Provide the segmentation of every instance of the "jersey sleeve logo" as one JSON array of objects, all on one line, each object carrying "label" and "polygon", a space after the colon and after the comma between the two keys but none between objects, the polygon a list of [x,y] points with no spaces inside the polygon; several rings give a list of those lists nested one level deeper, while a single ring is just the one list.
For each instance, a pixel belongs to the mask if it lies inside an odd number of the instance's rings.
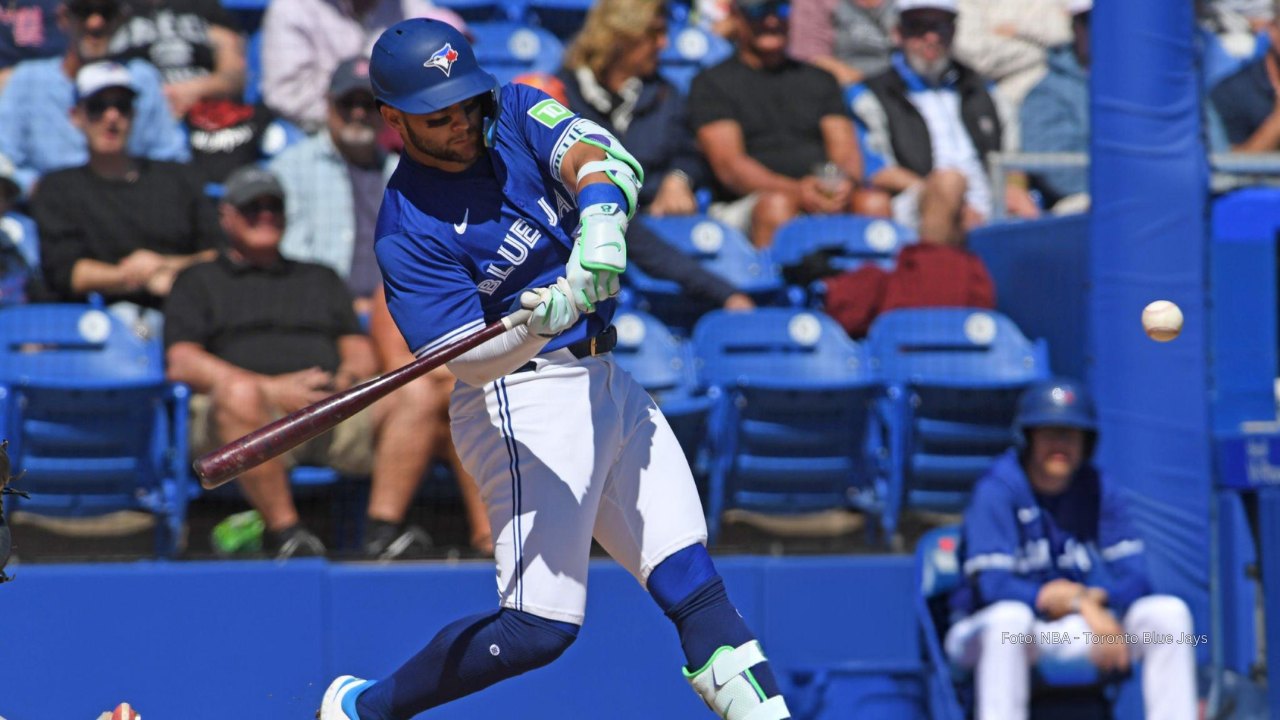
[{"label": "jersey sleeve logo", "polygon": [[459,58],[459,53],[451,47],[451,44],[447,43],[430,56],[428,60],[424,62],[424,67],[433,67],[439,69],[448,77],[450,75],[452,64]]},{"label": "jersey sleeve logo", "polygon": [[572,116],[572,112],[554,99],[546,99],[529,108],[527,114],[535,120],[548,128],[554,128],[562,121]]}]

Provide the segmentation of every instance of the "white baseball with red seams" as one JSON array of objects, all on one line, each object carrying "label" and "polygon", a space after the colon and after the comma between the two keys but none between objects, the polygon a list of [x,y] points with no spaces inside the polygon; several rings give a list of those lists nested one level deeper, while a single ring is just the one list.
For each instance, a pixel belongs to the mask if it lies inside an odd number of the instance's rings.
[{"label": "white baseball with red seams", "polygon": [[1159,342],[1167,342],[1173,340],[1180,334],[1184,320],[1182,311],[1176,304],[1167,300],[1157,300],[1147,305],[1144,309],[1142,315],[1142,322],[1145,332],[1150,338]]}]

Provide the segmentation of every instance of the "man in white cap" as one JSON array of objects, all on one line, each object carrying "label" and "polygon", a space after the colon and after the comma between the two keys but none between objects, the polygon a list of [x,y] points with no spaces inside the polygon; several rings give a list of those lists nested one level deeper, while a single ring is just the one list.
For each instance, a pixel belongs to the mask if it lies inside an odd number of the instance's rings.
[{"label": "man in white cap", "polygon": [[102,294],[114,309],[135,321],[140,333],[159,333],[159,308],[177,273],[192,263],[211,258],[222,237],[210,201],[181,164],[150,160],[130,154],[129,145],[139,94],[130,71],[118,63],[106,61],[83,66],[76,77],[76,102],[69,117],[88,149],[88,163],[45,174],[30,204],[41,235],[41,260],[45,278],[51,290],[63,299],[79,299],[90,293]]},{"label": "man in white cap", "polygon": [[899,0],[898,49],[891,57],[891,68],[852,90],[852,109],[867,131],[868,166],[879,168],[870,174],[870,184],[893,195],[893,218],[913,228],[918,224],[920,200],[934,175],[946,176],[948,188],[961,180],[964,186],[964,224],[968,229],[981,224],[993,214],[994,203],[1001,203],[1010,214],[1022,217],[1038,216],[1038,208],[1028,194],[1024,177],[1015,174],[1006,188],[991,188],[985,159],[993,152],[1013,149],[1006,143],[1004,112],[987,90],[987,81],[965,65],[954,61],[951,49],[957,18],[956,0]]},{"label": "man in white cap", "polygon": [[[82,66],[107,58],[109,42],[125,11],[120,0],[67,0],[58,10],[59,24],[69,38],[66,52],[58,57],[19,62],[0,96],[0,152],[16,165],[15,179],[27,196],[35,182],[45,172],[84,164],[88,158],[86,139],[67,114],[75,102],[75,79]],[[126,64],[136,94],[128,151],[133,156],[184,162],[191,156],[178,122],[171,116],[157,69],[142,59],[134,59]]]}]

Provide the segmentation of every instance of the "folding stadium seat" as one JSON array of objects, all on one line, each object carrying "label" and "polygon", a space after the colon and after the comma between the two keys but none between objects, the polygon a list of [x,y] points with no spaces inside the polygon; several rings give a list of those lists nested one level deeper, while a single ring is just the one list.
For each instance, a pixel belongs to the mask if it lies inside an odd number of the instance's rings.
[{"label": "folding stadium seat", "polygon": [[[916,605],[926,662],[926,684],[929,701],[930,716],[936,720],[962,720],[972,716],[972,673],[951,664],[943,649],[943,641],[950,622],[949,594],[964,581],[959,562],[961,526],[952,525],[932,529],[920,538],[914,551],[916,576],[920,582]],[[1108,695],[1115,687],[1111,682],[1122,678],[1106,678],[1088,661],[1063,662],[1041,658],[1032,668],[1031,717],[1040,718],[1102,719],[1111,717]]]},{"label": "folding stadium seat", "polygon": [[704,463],[701,457],[707,417],[711,404],[710,398],[698,388],[691,348],[687,342],[676,337],[661,321],[649,314],[637,311],[625,311],[614,316],[613,324],[617,329],[618,343],[613,352],[616,361],[635,378],[638,383],[648,391],[661,408],[697,475],[701,475]]},{"label": "folding stadium seat", "polygon": [[[740,291],[750,295],[758,305],[781,304],[785,298],[781,277],[767,255],[758,252],[739,231],[703,215],[690,216],[642,217],[637,220],[678,251],[698,260],[705,269],[723,278]],[[699,317],[713,307],[691,301],[676,283],[651,277],[633,263],[622,277],[633,293],[636,306],[653,314],[678,334],[687,335]]]},{"label": "folding stadium seat", "polygon": [[701,70],[717,64],[728,58],[733,52],[732,45],[725,39],[709,31],[696,26],[673,22],[669,35],[669,44],[659,57],[659,73],[679,89],[681,93],[687,94],[693,79]]},{"label": "folding stadium seat", "polygon": [[475,39],[473,45],[479,64],[504,84],[521,74],[528,72],[554,73],[560,68],[563,54],[563,44],[548,30],[523,23],[507,21],[470,22],[469,27]]},{"label": "folding stadium seat", "polygon": [[159,340],[141,340],[126,324],[106,311],[88,305],[32,305],[0,308],[0,437],[9,439],[12,469],[26,473],[17,486],[30,492],[30,499],[15,498],[6,508],[65,517],[93,516],[126,509],[144,510],[156,515],[156,553],[170,558],[178,552],[184,530],[188,499],[198,491],[188,469],[188,388],[165,380]]},{"label": "folding stadium seat", "polygon": [[713,311],[698,321],[693,338],[699,376],[714,401],[708,427],[710,459],[707,516],[710,542],[718,536],[723,511],[733,508],[784,514],[844,507],[879,513],[881,431],[873,409],[883,390],[873,375],[865,350],[826,315],[792,308],[765,308],[750,312]]},{"label": "folding stadium seat", "polygon": [[885,499],[886,529],[891,534],[897,531],[899,513],[904,507],[956,513],[966,505],[972,485],[1015,440],[1011,426],[1018,394],[1031,382],[1049,377],[1047,344],[1043,340],[1029,341],[1008,317],[994,311],[957,308],[895,310],[877,317],[866,340],[874,370],[888,388],[884,414],[889,425],[891,470],[889,494]]},{"label": "folding stadium seat", "polygon": [[587,14],[592,4],[591,0],[528,0],[526,7],[532,19],[541,27],[546,29],[566,43],[581,30]]},{"label": "folding stadium seat", "polygon": [[[820,252],[827,256],[833,269],[843,271],[855,269],[867,263],[874,263],[886,269],[892,269],[901,248],[916,241],[914,231],[888,220],[850,214],[835,215],[799,216],[782,225],[775,235],[773,243],[766,252],[786,277],[788,269],[800,267],[807,257]],[[806,287],[796,286],[788,289],[793,302],[799,304],[817,305],[821,292],[819,284],[813,283]]]}]

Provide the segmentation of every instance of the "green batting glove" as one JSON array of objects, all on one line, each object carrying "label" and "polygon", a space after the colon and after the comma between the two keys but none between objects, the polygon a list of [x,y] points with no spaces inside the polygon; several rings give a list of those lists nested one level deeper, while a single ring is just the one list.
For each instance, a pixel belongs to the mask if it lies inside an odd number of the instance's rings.
[{"label": "green batting glove", "polygon": [[585,207],[580,214],[580,226],[566,271],[566,276],[573,291],[573,297],[581,311],[593,312],[596,303],[616,296],[620,289],[618,276],[626,270],[626,252],[625,233],[628,221],[621,207],[612,203],[598,203]]}]

